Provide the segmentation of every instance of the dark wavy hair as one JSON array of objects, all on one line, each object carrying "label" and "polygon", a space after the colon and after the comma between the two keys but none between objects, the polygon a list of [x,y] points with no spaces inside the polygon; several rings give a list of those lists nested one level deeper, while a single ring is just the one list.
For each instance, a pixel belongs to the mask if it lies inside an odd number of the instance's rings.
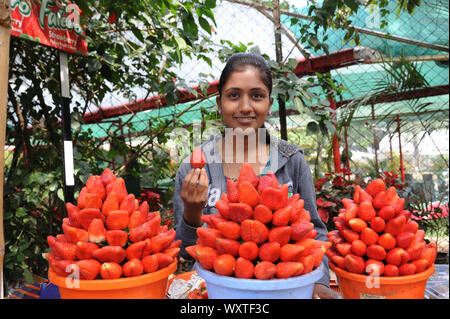
[{"label": "dark wavy hair", "polygon": [[221,97],[223,87],[231,74],[237,71],[241,71],[248,66],[252,66],[256,68],[260,71],[261,81],[266,85],[269,90],[269,96],[272,92],[272,75],[269,67],[265,59],[261,56],[257,54],[253,53],[236,53],[230,57],[221,73],[218,89],[219,93],[219,97]]}]

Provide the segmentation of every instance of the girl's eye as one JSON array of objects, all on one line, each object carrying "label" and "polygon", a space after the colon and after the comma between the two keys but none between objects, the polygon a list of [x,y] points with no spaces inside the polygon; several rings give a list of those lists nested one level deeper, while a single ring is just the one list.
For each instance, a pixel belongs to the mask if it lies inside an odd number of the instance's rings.
[{"label": "girl's eye", "polygon": [[230,98],[235,98],[239,97],[239,94],[235,92],[231,93],[227,96]]},{"label": "girl's eye", "polygon": [[263,95],[259,93],[255,93],[254,95],[253,93],[253,98],[257,99],[261,99],[265,97]]}]

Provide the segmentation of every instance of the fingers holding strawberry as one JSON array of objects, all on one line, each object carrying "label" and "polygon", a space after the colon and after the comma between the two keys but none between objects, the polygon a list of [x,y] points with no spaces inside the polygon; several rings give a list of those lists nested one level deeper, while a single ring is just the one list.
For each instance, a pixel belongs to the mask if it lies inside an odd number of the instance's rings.
[{"label": "fingers holding strawberry", "polygon": [[195,226],[200,226],[202,223],[201,219],[203,208],[205,207],[207,200],[209,184],[209,180],[205,168],[193,168],[187,174],[183,181],[181,193],[181,197],[184,203],[184,218],[190,225]]}]

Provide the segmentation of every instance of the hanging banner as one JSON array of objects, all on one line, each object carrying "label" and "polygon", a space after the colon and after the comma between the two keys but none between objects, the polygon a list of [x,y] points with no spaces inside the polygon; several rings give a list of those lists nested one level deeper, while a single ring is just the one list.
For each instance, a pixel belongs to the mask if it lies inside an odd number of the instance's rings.
[{"label": "hanging banner", "polygon": [[11,0],[11,16],[12,20],[11,35],[37,42],[43,45],[50,46],[66,52],[87,55],[87,46],[84,31],[80,24],[80,10],[76,4],[61,5],[59,0]]}]

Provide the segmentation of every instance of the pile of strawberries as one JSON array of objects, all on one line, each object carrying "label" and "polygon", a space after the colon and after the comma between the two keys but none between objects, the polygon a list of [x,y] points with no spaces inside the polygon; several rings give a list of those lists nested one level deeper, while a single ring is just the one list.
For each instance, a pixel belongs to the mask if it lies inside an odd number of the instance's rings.
[{"label": "pile of strawberries", "polygon": [[203,215],[202,219],[209,227],[199,227],[197,231],[198,239],[196,245],[186,247],[186,251],[205,269],[212,271],[220,275],[249,279],[253,278],[260,279],[285,278],[302,275],[310,272],[319,266],[327,249],[331,246],[330,242],[315,240],[317,233],[311,220],[309,211],[304,209],[304,202],[297,193],[288,198],[288,188],[286,184],[280,186],[276,176],[269,172],[266,176],[257,177],[250,164],[244,163],[241,169],[238,181],[227,180],[227,191],[215,204],[219,214]]},{"label": "pile of strawberries", "polygon": [[67,217],[63,219],[62,229],[63,233],[56,236],[48,236],[47,240],[51,251],[45,255],[53,272],[61,276],[75,275],[74,270],[78,270],[80,279],[90,280],[95,279],[113,279],[124,277],[136,276],[146,273],[152,273],[171,264],[177,257],[181,240],[175,240],[175,230],[161,225],[161,218],[158,212],[149,212],[149,204],[145,201],[140,204],[133,194],[128,194],[123,178],[116,177],[111,170],[106,168],[101,175],[94,175],[89,177],[85,186],[81,189],[76,205],[66,202]]},{"label": "pile of strawberries", "polygon": [[327,235],[333,246],[326,253],[331,263],[340,268],[353,273],[383,276],[403,276],[423,272],[434,263],[437,253],[437,246],[432,243],[426,244],[424,237],[425,233],[414,220],[410,219],[411,211],[404,210],[405,199],[399,197],[394,186],[386,189],[386,185],[382,179],[376,179],[369,183],[365,189],[356,185],[353,199],[342,199],[344,207],[337,217],[333,218],[336,228]]}]

